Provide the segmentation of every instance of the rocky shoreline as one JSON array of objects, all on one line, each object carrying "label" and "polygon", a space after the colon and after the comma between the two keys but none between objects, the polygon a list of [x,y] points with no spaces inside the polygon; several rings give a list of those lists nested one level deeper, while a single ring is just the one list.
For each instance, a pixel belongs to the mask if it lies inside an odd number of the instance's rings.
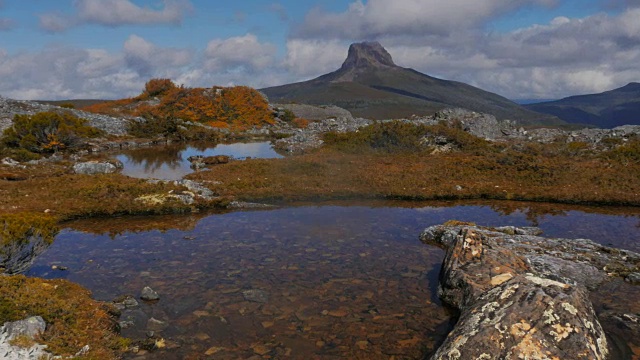
[{"label": "rocky shoreline", "polygon": [[486,228],[456,222],[428,228],[419,236],[423,242],[442,247],[447,251],[442,267],[438,293],[443,302],[461,312],[457,325],[431,359],[493,359],[516,358],[555,359],[609,359],[611,352],[628,354],[629,350],[617,348],[608,341],[600,321],[611,323],[610,317],[616,317],[616,327],[625,327],[626,331],[616,335],[634,340],[640,332],[639,314],[608,314],[597,316],[589,297],[589,291],[597,291],[602,284],[622,277],[629,283],[634,283],[640,271],[640,254],[606,247],[585,239],[555,239],[540,237],[537,228]]}]

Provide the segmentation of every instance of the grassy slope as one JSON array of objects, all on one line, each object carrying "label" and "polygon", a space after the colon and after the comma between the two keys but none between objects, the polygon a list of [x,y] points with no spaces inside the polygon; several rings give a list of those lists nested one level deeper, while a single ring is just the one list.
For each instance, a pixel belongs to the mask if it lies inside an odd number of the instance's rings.
[{"label": "grassy slope", "polygon": [[285,101],[304,103],[316,105],[331,104],[345,108],[357,116],[379,119],[398,118],[413,115],[430,115],[439,110],[449,107],[461,107],[492,114],[501,119],[516,119],[524,125],[538,124],[551,125],[563,124],[558,119],[528,110],[498,95],[458,82],[437,79],[410,69],[396,67],[359,72],[354,75],[353,81],[343,81],[341,70],[304,82],[262,89],[272,101],[280,102]]}]

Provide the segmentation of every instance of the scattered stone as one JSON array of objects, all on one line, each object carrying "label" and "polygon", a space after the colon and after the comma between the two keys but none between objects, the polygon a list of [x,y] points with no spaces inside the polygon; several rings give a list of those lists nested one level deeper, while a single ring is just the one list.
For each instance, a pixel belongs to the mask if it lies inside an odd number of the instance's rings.
[{"label": "scattered stone", "polygon": [[204,353],[206,356],[210,356],[215,354],[219,352],[224,350],[224,348],[220,347],[211,347]]},{"label": "scattered stone", "polygon": [[229,156],[225,155],[218,155],[216,156],[212,156],[203,158],[202,161],[205,165],[212,165],[225,164],[229,163],[231,158]]},{"label": "scattered stone", "polygon": [[121,329],[127,329],[132,327],[136,324],[132,321],[120,321],[118,324]]},{"label": "scattered stone", "polygon": [[90,346],[88,345],[86,345],[80,349],[75,355],[75,357],[79,357],[85,355],[89,352],[90,348]]},{"label": "scattered stone", "polygon": [[166,322],[156,319],[152,317],[147,322],[146,328],[151,335],[148,337],[153,337],[155,332],[159,332],[165,329],[168,325]]},{"label": "scattered stone", "polygon": [[627,276],[625,280],[630,283],[636,285],[640,284],[640,273],[636,272],[628,275]]},{"label": "scattered stone", "polygon": [[265,204],[255,203],[236,201],[232,201],[227,207],[227,208],[232,209],[260,209],[271,208],[275,207],[273,205]]},{"label": "scattered stone", "polygon": [[336,310],[328,311],[327,314],[328,316],[337,317],[344,317],[348,315],[349,313],[348,311],[343,309],[338,309],[340,310]]},{"label": "scattered stone", "polygon": [[260,303],[267,303],[268,301],[268,295],[265,291],[257,289],[249,289],[251,290],[246,290],[242,292],[244,299],[247,301],[255,302]]},{"label": "scattered stone", "polygon": [[0,162],[0,164],[5,165],[12,166],[10,167],[26,168],[26,166],[25,165],[21,165],[19,162],[8,157],[7,158],[3,158]]},{"label": "scattered stone", "polygon": [[141,292],[140,298],[143,300],[148,301],[155,301],[160,299],[160,298],[157,292],[155,292],[152,288],[148,287],[144,287],[142,291]]},{"label": "scattered stone", "polygon": [[267,354],[271,351],[270,348],[264,345],[260,344],[256,345],[255,344],[252,348],[254,352],[255,353],[262,356]]}]

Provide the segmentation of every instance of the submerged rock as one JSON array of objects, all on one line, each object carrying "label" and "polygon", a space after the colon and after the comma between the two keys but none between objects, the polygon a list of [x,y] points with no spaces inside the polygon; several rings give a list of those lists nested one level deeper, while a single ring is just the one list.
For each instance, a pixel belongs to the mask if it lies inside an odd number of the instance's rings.
[{"label": "submerged rock", "polygon": [[147,286],[142,289],[140,297],[143,300],[148,301],[152,301],[159,300],[160,298],[157,292],[156,292],[151,288]]},{"label": "submerged rock", "polygon": [[436,226],[426,229],[421,236],[421,241],[445,247],[447,252],[442,268],[438,294],[444,302],[461,310],[460,319],[444,343],[431,358],[436,359],[492,359],[515,358],[550,359],[607,359],[609,352],[607,340],[589,299],[587,288],[595,288],[612,276],[623,276],[637,270],[640,265],[640,254],[604,247],[589,240],[551,239],[535,236],[537,228],[508,228],[490,229],[469,225],[457,224],[450,226]]},{"label": "submerged rock", "polygon": [[248,301],[260,303],[264,303],[268,302],[268,295],[265,291],[257,289],[249,289],[251,290],[246,290],[242,292],[244,299]]}]

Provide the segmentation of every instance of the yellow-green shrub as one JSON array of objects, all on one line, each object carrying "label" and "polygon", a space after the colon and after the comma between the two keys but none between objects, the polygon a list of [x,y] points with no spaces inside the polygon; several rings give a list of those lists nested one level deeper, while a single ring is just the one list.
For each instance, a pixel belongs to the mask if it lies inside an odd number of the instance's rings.
[{"label": "yellow-green shrub", "polygon": [[51,112],[42,112],[32,115],[15,115],[12,127],[5,130],[3,134],[3,142],[7,147],[14,148],[21,148],[34,153],[49,153],[61,150],[72,148],[80,143],[83,138],[87,138],[99,136],[103,133],[95,128],[88,126],[86,120],[79,118],[68,112],[61,113]]}]

